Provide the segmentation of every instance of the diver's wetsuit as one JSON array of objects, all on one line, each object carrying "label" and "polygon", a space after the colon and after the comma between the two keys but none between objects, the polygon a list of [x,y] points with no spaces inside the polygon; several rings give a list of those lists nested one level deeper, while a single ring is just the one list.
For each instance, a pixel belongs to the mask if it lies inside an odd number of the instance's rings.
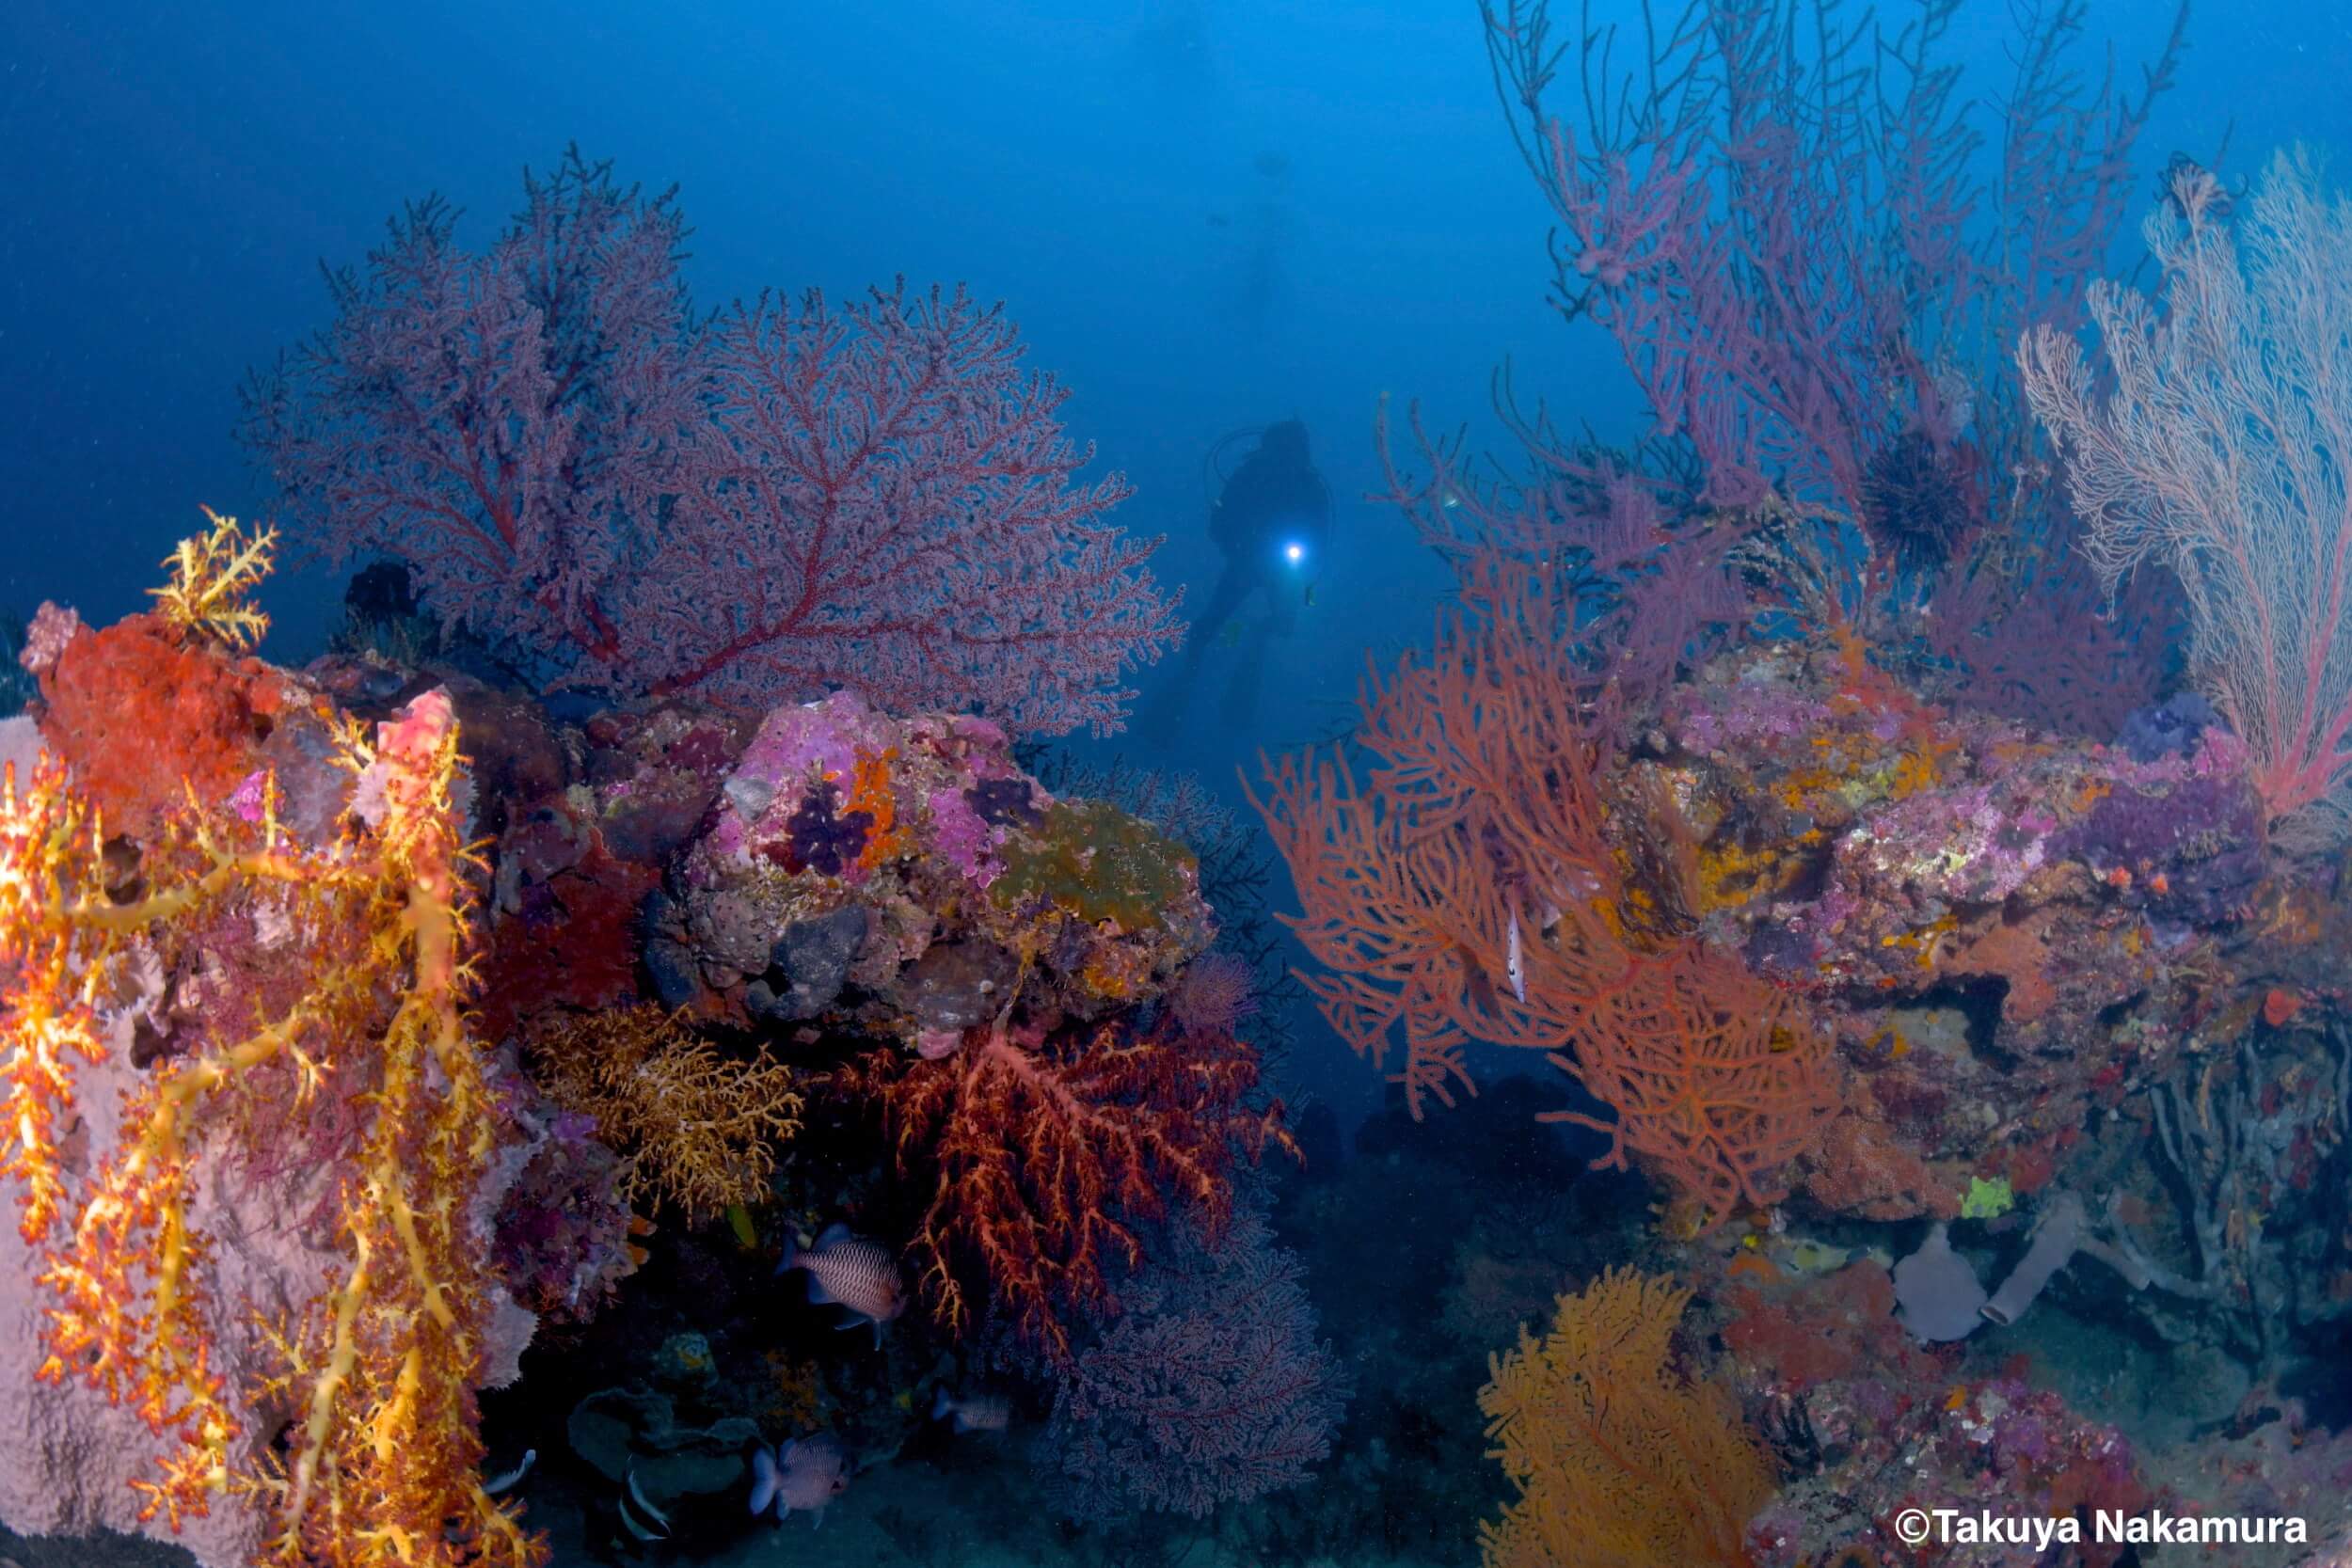
[{"label": "diver's wetsuit", "polygon": [[1309,458],[1307,431],[1302,423],[1292,420],[1266,427],[1258,444],[1226,482],[1209,515],[1209,534],[1226,557],[1221,574],[1189,632],[1180,680],[1187,689],[1217,634],[1262,588],[1268,600],[1265,616],[1253,624],[1226,698],[1229,720],[1246,720],[1253,710],[1269,641],[1295,630],[1298,609],[1320,570],[1330,530],[1329,490]]}]

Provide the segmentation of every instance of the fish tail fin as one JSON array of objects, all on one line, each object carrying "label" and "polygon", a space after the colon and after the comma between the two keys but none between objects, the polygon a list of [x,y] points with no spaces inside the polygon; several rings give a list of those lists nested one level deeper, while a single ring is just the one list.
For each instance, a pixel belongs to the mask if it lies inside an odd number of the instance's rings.
[{"label": "fish tail fin", "polygon": [[936,1389],[930,1411],[930,1419],[936,1422],[946,1418],[952,1412],[953,1402],[946,1387],[943,1385]]},{"label": "fish tail fin", "polygon": [[755,1516],[765,1512],[774,1498],[780,1482],[780,1473],[770,1451],[764,1445],[755,1449],[753,1459],[754,1482],[750,1497],[750,1513]]}]

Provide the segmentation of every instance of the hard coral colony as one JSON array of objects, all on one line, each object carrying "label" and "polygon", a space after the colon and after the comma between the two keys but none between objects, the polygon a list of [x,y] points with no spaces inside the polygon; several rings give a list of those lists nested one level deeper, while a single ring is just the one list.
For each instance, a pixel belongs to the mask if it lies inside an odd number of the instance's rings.
[{"label": "hard coral colony", "polygon": [[[365,564],[337,649],[294,671],[260,656],[278,534],[208,514],[148,610],[102,628],[49,604],[16,636],[32,700],[0,729],[0,1159],[21,1222],[7,1243],[0,1521],[24,1533],[146,1532],[216,1568],[480,1568],[834,1554],[895,1560],[1464,1561],[1495,1567],[2024,1564],[2040,1554],[2007,1537],[1924,1544],[1901,1524],[1923,1510],[2172,1529],[2279,1564],[2352,1552],[2352,1442],[2330,1370],[2352,1310],[2352,509],[2337,443],[2352,394],[2352,208],[2295,155],[2243,190],[2176,158],[2145,232],[2158,299],[2103,278],[2136,147],[2185,47],[2182,13],[2134,91],[2075,71],[2079,6],[2024,11],[1992,149],[1936,2],[1892,29],[1814,0],[1726,0],[1630,42],[1601,26],[1560,45],[1542,0],[1493,0],[1480,14],[1516,144],[1557,223],[1558,300],[1618,351],[1651,434],[1615,451],[1505,406],[1518,451],[1495,469],[1381,410],[1384,494],[1454,578],[1429,642],[1369,668],[1351,736],[1264,761],[1249,792],[1272,851],[1219,839],[1184,789],[1089,790],[1028,738],[1120,725],[1130,676],[1181,631],[1113,509],[1001,312],[943,290],[694,308],[679,277],[682,215],[570,152],[485,251],[426,201],[334,293],[329,328],[248,388],[244,431],[303,544]],[[1288,871],[1303,999],[1394,1091],[1347,1147],[1329,1105],[1290,1115],[1321,1036],[1288,1053],[1264,877]],[[2141,1560],[2089,1536],[2068,1561]]]}]

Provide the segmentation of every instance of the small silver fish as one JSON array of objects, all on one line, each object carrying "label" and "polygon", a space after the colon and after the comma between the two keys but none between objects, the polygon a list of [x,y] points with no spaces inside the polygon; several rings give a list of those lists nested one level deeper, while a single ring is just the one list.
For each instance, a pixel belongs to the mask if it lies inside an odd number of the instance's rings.
[{"label": "small silver fish", "polygon": [[855,1235],[845,1224],[834,1223],[821,1233],[814,1245],[803,1251],[794,1249],[787,1236],[786,1255],[777,1267],[777,1275],[797,1269],[809,1275],[808,1296],[813,1303],[842,1305],[856,1316],[844,1328],[867,1321],[873,1324],[877,1346],[881,1341],[882,1324],[903,1313],[907,1302],[898,1260],[893,1252],[877,1243]]},{"label": "small silver fish", "polygon": [[952,1396],[943,1385],[935,1393],[930,1415],[932,1421],[951,1419],[953,1431],[959,1434],[973,1432],[1001,1432],[1009,1429],[1012,1418],[1011,1402],[1007,1395],[986,1392],[960,1397]]},{"label": "small silver fish", "polygon": [[756,1517],[772,1504],[779,1520],[787,1518],[795,1508],[813,1513],[815,1528],[820,1528],[824,1509],[848,1488],[847,1457],[838,1438],[830,1433],[819,1433],[806,1438],[787,1441],[771,1453],[763,1446],[753,1454],[754,1482],[749,1501],[751,1513]]},{"label": "small silver fish", "polygon": [[1515,906],[1509,912],[1507,934],[1506,974],[1516,999],[1523,1006],[1527,997],[1522,930]]}]

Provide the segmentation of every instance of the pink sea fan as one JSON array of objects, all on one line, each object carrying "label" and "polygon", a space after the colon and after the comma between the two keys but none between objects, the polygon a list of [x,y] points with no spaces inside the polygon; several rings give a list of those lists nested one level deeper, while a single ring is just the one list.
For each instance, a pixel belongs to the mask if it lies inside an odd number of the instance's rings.
[{"label": "pink sea fan", "polygon": [[289,527],[334,559],[390,554],[406,564],[434,611],[489,639],[552,684],[688,696],[752,709],[850,688],[893,709],[977,709],[1034,733],[1117,730],[1131,693],[1118,682],[1170,646],[1182,628],[1143,564],[1158,541],[1128,535],[1104,518],[1130,492],[1119,475],[1075,483],[1093,454],[1067,441],[1055,416],[1066,394],[1050,377],[1024,371],[1014,325],[963,292],[889,290],[838,308],[815,292],[696,315],[677,273],[685,225],[669,194],[647,198],[572,151],[548,179],[526,178],[526,208],[485,252],[457,245],[454,210],[435,199],[412,206],[363,268],[331,275],[336,319],[322,335],[248,386],[240,437],[270,468]]},{"label": "pink sea fan", "polygon": [[1076,1519],[1109,1520],[1144,1511],[1176,1512],[1201,1518],[1224,1501],[1244,1501],[1303,1481],[1327,1454],[1348,1394],[1347,1380],[1327,1344],[1316,1340],[1317,1319],[1301,1282],[1304,1270],[1296,1256],[1275,1243],[1263,1218],[1245,1212],[1215,1247],[1205,1245],[1196,1226],[1176,1225],[1152,1264],[1120,1291],[1121,1312],[1057,1375],[1055,1410],[1037,1449],[1064,1508]]}]

